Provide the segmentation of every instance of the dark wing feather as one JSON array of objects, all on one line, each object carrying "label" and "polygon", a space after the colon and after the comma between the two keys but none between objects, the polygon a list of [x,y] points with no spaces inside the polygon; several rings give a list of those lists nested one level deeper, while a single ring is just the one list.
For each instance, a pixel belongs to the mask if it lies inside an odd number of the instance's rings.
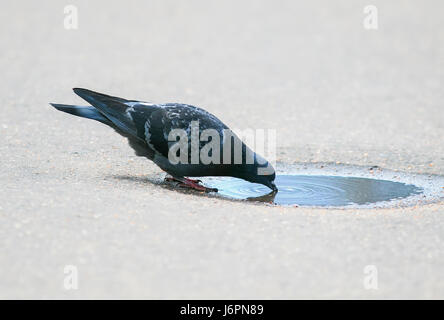
[{"label": "dark wing feather", "polygon": [[134,123],[127,113],[129,106],[125,103],[132,102],[123,98],[115,97],[99,93],[87,89],[77,88],[73,88],[74,92],[81,97],[90,103],[104,115],[109,119],[120,129],[124,132],[135,136],[137,135]]},{"label": "dark wing feather", "polygon": [[[188,156],[191,157],[191,121],[198,121],[199,125],[199,133],[206,129],[213,129],[217,130],[222,138],[222,131],[228,127],[211,114],[204,110],[190,105],[169,103],[170,104],[154,105],[150,106],[142,105],[135,105],[129,113],[136,124],[137,131],[139,136],[143,136],[145,140],[153,149],[166,158],[168,157],[169,148],[174,142],[168,142],[168,134],[174,129],[181,129],[188,133]],[[201,147],[207,142],[200,142]]]}]

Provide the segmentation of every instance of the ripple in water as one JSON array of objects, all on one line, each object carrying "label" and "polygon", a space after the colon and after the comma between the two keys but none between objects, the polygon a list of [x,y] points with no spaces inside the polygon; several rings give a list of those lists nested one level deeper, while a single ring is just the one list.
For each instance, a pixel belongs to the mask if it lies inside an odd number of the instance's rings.
[{"label": "ripple in water", "polygon": [[391,200],[405,198],[411,195],[422,193],[422,189],[415,186],[393,181],[364,178],[333,176],[293,175],[277,175],[275,182],[279,190],[277,194],[270,193],[269,189],[262,185],[250,183],[240,179],[224,177],[212,179],[209,183],[211,186],[219,189],[219,194],[230,198],[257,201],[269,202],[281,205],[320,206],[333,206],[362,205]]}]

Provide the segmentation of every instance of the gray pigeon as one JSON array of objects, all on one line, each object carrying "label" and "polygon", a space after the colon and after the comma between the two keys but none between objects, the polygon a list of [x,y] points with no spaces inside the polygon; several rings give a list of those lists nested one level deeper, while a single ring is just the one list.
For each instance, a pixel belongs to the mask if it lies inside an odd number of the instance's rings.
[{"label": "gray pigeon", "polygon": [[[218,190],[201,185],[199,180],[189,179],[185,177],[220,176],[230,176],[265,185],[276,193],[277,189],[274,183],[275,172],[272,166],[264,158],[250,150],[233,132],[227,139],[227,132],[231,132],[226,125],[213,115],[203,109],[190,105],[177,103],[155,104],[115,97],[79,88],[73,88],[74,92],[93,106],[80,106],[57,104],[51,104],[55,109],[81,117],[92,119],[103,123],[111,127],[120,134],[128,139],[129,145],[134,149],[137,156],[142,156],[151,160],[171,176],[165,179],[179,182],[183,186],[206,192]],[[215,138],[219,138],[219,148],[207,149],[209,155],[213,161],[208,161],[199,157],[206,143],[198,138],[208,129],[217,134],[207,141],[211,142]],[[173,139],[169,136],[173,129],[186,135],[182,143],[183,150],[177,147],[180,135]],[[178,152],[170,152],[175,143]],[[241,152],[236,153],[235,147],[241,147]],[[197,135],[197,144],[193,140]],[[197,154],[198,159],[192,157]],[[232,142],[227,144],[229,138]],[[176,161],[179,156],[181,161]],[[172,156],[176,157],[172,162]]]}]

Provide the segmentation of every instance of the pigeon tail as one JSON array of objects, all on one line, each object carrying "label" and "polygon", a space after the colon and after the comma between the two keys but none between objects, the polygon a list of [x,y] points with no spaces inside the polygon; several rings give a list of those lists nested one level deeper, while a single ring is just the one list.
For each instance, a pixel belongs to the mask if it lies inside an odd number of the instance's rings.
[{"label": "pigeon tail", "polygon": [[133,136],[137,137],[137,131],[134,122],[127,112],[130,107],[126,103],[131,101],[122,98],[116,97],[111,96],[99,93],[87,89],[79,88],[73,88],[73,91],[78,95],[85,100],[90,103],[97,109],[117,127],[124,132]]},{"label": "pigeon tail", "polygon": [[50,103],[53,107],[60,111],[61,111],[77,116],[84,118],[92,119],[101,122],[110,126],[112,126],[113,125],[111,121],[100,113],[98,110],[91,106],[80,106],[60,104]]},{"label": "pigeon tail", "polygon": [[88,101],[90,100],[106,102],[111,100],[122,103],[123,104],[130,101],[130,100],[125,99],[96,92],[88,89],[80,88],[73,88],[73,91],[78,95],[84,99]]}]

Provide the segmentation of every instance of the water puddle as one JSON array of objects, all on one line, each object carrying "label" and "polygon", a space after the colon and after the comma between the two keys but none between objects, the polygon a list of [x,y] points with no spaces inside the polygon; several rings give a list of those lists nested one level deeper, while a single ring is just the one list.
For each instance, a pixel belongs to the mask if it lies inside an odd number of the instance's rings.
[{"label": "water puddle", "polygon": [[336,207],[354,205],[365,205],[398,199],[402,199],[414,195],[420,194],[423,190],[415,185],[392,181],[367,178],[355,177],[312,175],[299,175],[281,174],[276,177],[275,182],[280,192],[275,193],[270,193],[269,189],[262,185],[250,183],[240,179],[225,177],[211,179],[211,187],[215,187],[219,189],[219,195],[230,198],[235,199],[258,201],[273,203],[279,205],[291,205],[325,207]]}]

